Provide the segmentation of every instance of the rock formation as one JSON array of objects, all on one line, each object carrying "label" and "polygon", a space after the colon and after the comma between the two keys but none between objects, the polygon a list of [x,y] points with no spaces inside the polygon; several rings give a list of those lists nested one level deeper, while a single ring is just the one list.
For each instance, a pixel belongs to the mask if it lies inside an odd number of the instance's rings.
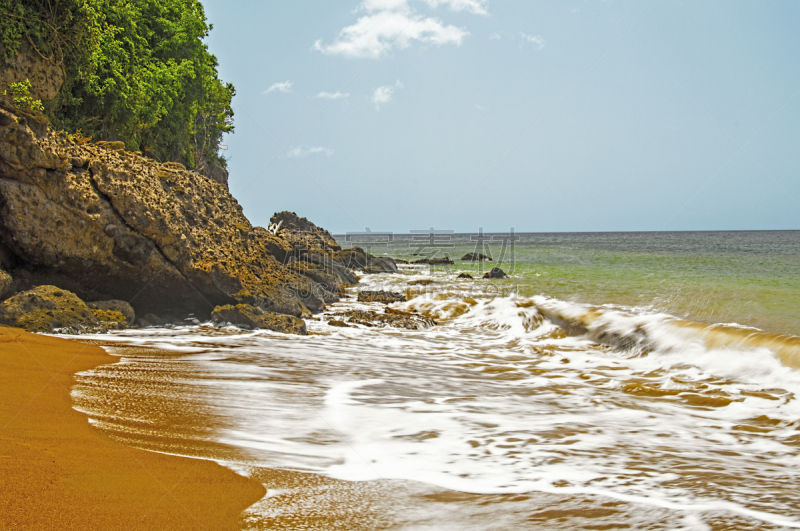
[{"label": "rock formation", "polygon": [[493,259],[487,256],[480,253],[468,253],[461,258],[462,261],[473,261],[471,262],[480,261],[493,261]]},{"label": "rock formation", "polygon": [[251,329],[267,329],[279,332],[301,335],[307,335],[305,321],[296,317],[270,312],[266,312],[259,308],[244,304],[235,305],[228,305],[217,307],[212,313],[212,321],[219,324],[230,324]]},{"label": "rock formation", "polygon": [[15,280],[20,277],[18,289],[45,284],[58,285],[89,301],[111,299],[128,300],[139,314],[151,312],[163,315],[193,313],[205,319],[217,305],[243,303],[300,317],[306,308],[317,313],[324,308],[325,289],[306,277],[284,267],[275,257],[287,254],[292,248],[286,241],[250,224],[225,186],[175,163],[160,164],[136,153],[126,152],[118,141],[85,146],[45,128],[36,116],[15,109],[5,98],[0,98],[0,261]]},{"label": "rock formation", "polygon": [[85,303],[72,293],[60,289],[54,286],[40,286],[32,290],[20,293],[6,300],[0,304],[0,324],[15,327],[23,328],[31,332],[49,332],[53,330],[62,330],[68,333],[94,333],[106,331],[108,327],[103,325]]},{"label": "rock formation", "polygon": [[487,279],[499,279],[508,278],[508,275],[501,269],[495,266],[491,271],[484,274],[482,278]]},{"label": "rock formation", "polygon": [[361,291],[358,295],[358,302],[377,302],[387,304],[398,302],[406,302],[407,300],[406,296],[401,293],[382,291]]}]

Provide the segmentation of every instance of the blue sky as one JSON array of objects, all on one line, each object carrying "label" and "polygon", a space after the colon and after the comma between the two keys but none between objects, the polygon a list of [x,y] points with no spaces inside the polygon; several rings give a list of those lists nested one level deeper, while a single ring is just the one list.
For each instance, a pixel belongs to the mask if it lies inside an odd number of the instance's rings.
[{"label": "blue sky", "polygon": [[400,232],[431,227],[462,232],[515,230],[519,232],[584,231],[800,229],[800,2],[609,0],[533,1],[500,0],[381,0],[268,2],[204,0],[208,19],[214,26],[207,43],[219,59],[221,78],[235,84],[235,133],[227,137],[231,190],[252,222],[265,226],[274,211],[291,210],[336,233],[370,229]]}]

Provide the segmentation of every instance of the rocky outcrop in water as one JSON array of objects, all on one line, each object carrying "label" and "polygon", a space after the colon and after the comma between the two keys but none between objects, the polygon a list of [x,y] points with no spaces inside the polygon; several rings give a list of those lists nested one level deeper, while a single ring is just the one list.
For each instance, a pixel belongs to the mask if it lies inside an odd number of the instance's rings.
[{"label": "rocky outcrop in water", "polygon": [[407,300],[406,295],[399,293],[384,291],[361,291],[358,295],[358,302],[377,302],[387,304],[398,302],[406,302]]},{"label": "rocky outcrop in water", "polygon": [[260,308],[244,304],[234,305],[226,305],[215,308],[211,315],[212,321],[220,325],[229,324],[250,329],[265,329],[285,333],[301,335],[307,335],[305,322],[301,319],[291,316],[264,311]]},{"label": "rocky outcrop in water", "polygon": [[491,271],[484,274],[482,278],[485,279],[499,279],[508,278],[508,276],[502,269],[495,267]]},{"label": "rocky outcrop in water", "polygon": [[411,263],[417,265],[454,265],[454,263],[451,259],[447,258],[427,258],[423,259],[417,260]]},{"label": "rocky outcrop in water", "polygon": [[493,259],[487,256],[480,253],[468,253],[461,258],[462,261],[473,261],[471,262],[480,261],[493,261]]},{"label": "rocky outcrop in water", "polygon": [[[343,318],[339,319],[328,320],[328,324],[332,326],[347,327],[347,323],[371,327],[385,327],[387,326],[415,330],[419,330],[431,327],[437,324],[431,319],[424,316],[404,311],[387,308],[384,313],[359,310],[355,310],[333,314],[333,316]],[[346,324],[343,319],[347,320]]]}]

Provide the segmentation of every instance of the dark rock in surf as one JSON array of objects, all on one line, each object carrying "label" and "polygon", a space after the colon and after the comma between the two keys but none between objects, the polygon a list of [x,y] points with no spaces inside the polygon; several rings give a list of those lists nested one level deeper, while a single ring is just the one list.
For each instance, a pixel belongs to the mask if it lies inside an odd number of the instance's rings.
[{"label": "dark rock in surf", "polygon": [[462,273],[458,275],[457,279],[467,279],[472,280],[475,278],[470,275],[471,274],[464,273]]},{"label": "dark rock in surf", "polygon": [[482,278],[487,279],[499,279],[508,278],[508,275],[499,268],[495,267],[491,271],[486,273]]},{"label": "dark rock in surf", "polygon": [[417,265],[454,265],[454,263],[451,259],[447,258],[426,258],[412,262],[412,264]]},{"label": "dark rock in surf", "polygon": [[420,315],[390,308],[386,308],[385,312],[381,313],[369,311],[357,310],[334,314],[335,315],[347,319],[347,323],[360,325],[368,327],[384,327],[388,326],[413,330],[419,330],[432,327],[436,325],[435,321],[427,317]]},{"label": "dark rock in surf", "polygon": [[244,304],[234,305],[225,305],[216,307],[211,315],[212,321],[217,324],[230,324],[251,329],[265,329],[288,334],[307,335],[306,325],[303,320],[293,316],[264,311],[260,308]]},{"label": "dark rock in surf", "polygon": [[397,302],[406,302],[407,299],[405,294],[385,291],[363,291],[358,294],[358,302],[377,302],[387,304]]},{"label": "dark rock in surf", "polygon": [[468,253],[461,258],[462,261],[473,261],[471,262],[480,261],[493,261],[493,259],[480,253]]}]

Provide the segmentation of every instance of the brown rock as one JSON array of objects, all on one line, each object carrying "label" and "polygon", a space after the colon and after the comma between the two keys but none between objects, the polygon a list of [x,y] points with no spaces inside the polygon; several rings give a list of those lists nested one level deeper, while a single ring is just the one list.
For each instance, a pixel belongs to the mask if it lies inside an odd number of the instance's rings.
[{"label": "brown rock", "polygon": [[17,294],[0,304],[0,324],[24,329],[30,332],[43,332],[62,331],[68,333],[93,333],[104,332],[107,327],[100,323],[88,306],[73,293],[62,290],[54,286],[40,286],[31,290]]},{"label": "brown rock", "polygon": [[32,49],[27,41],[21,41],[18,54],[7,59],[5,48],[0,44],[0,93],[8,88],[11,83],[29,81],[31,85],[30,93],[33,98],[49,101],[55,98],[64,81],[64,73],[60,67],[44,59]]},{"label": "brown rock", "polygon": [[216,307],[211,315],[212,321],[219,324],[228,323],[238,326],[244,326],[251,329],[267,329],[284,333],[303,335],[307,335],[305,322],[301,319],[292,316],[279,314],[272,312],[266,312],[259,308],[244,304],[228,305]]},{"label": "brown rock", "polygon": [[353,310],[346,312],[334,314],[334,316],[346,318],[348,323],[357,324],[369,327],[383,327],[387,326],[415,330],[425,329],[435,325],[435,321],[427,317],[403,311],[387,308],[385,313],[359,310]]},{"label": "brown rock", "polygon": [[127,302],[119,300],[106,300],[86,303],[90,309],[121,313],[125,318],[127,325],[132,325],[135,320],[135,313],[133,307]]},{"label": "brown rock", "polygon": [[306,218],[302,218],[293,212],[284,211],[274,214],[270,220],[270,224],[280,224],[279,236],[291,244],[292,248],[305,251],[326,254],[330,251],[338,251],[342,249],[329,232],[317,226]]},{"label": "brown rock", "polygon": [[0,300],[4,299],[6,296],[10,295],[13,282],[12,277],[0,267]]},{"label": "brown rock", "polygon": [[473,280],[474,278],[473,276],[467,273],[462,273],[457,276],[457,279],[466,279]]},{"label": "brown rock", "polygon": [[[137,313],[194,314],[205,320],[216,305],[244,303],[283,313],[299,316],[305,311],[320,312],[325,306],[315,282],[282,266],[275,256],[284,256],[293,249],[288,242],[250,224],[225,186],[173,163],[159,164],[136,153],[109,150],[97,145],[78,145],[64,136],[46,131],[44,137],[34,132],[23,114],[0,106],[0,242],[12,252],[19,267],[29,268],[37,283],[58,283],[67,278],[79,297],[92,298],[103,297],[130,301]],[[71,163],[86,160],[85,166]]]},{"label": "brown rock", "polygon": [[349,327],[351,326],[341,320],[332,319],[328,321],[327,320],[327,324],[331,326],[338,327]]},{"label": "brown rock", "polygon": [[493,261],[493,259],[487,256],[480,253],[468,253],[461,258],[462,261],[473,261],[471,262],[480,261]]},{"label": "brown rock", "polygon": [[117,330],[127,329],[130,324],[124,314],[118,311],[97,309],[90,309],[98,321],[105,327],[110,330],[112,329]]},{"label": "brown rock", "polygon": [[401,293],[382,291],[363,291],[358,294],[358,302],[378,302],[386,304],[397,302],[406,302],[407,299],[405,295]]}]

